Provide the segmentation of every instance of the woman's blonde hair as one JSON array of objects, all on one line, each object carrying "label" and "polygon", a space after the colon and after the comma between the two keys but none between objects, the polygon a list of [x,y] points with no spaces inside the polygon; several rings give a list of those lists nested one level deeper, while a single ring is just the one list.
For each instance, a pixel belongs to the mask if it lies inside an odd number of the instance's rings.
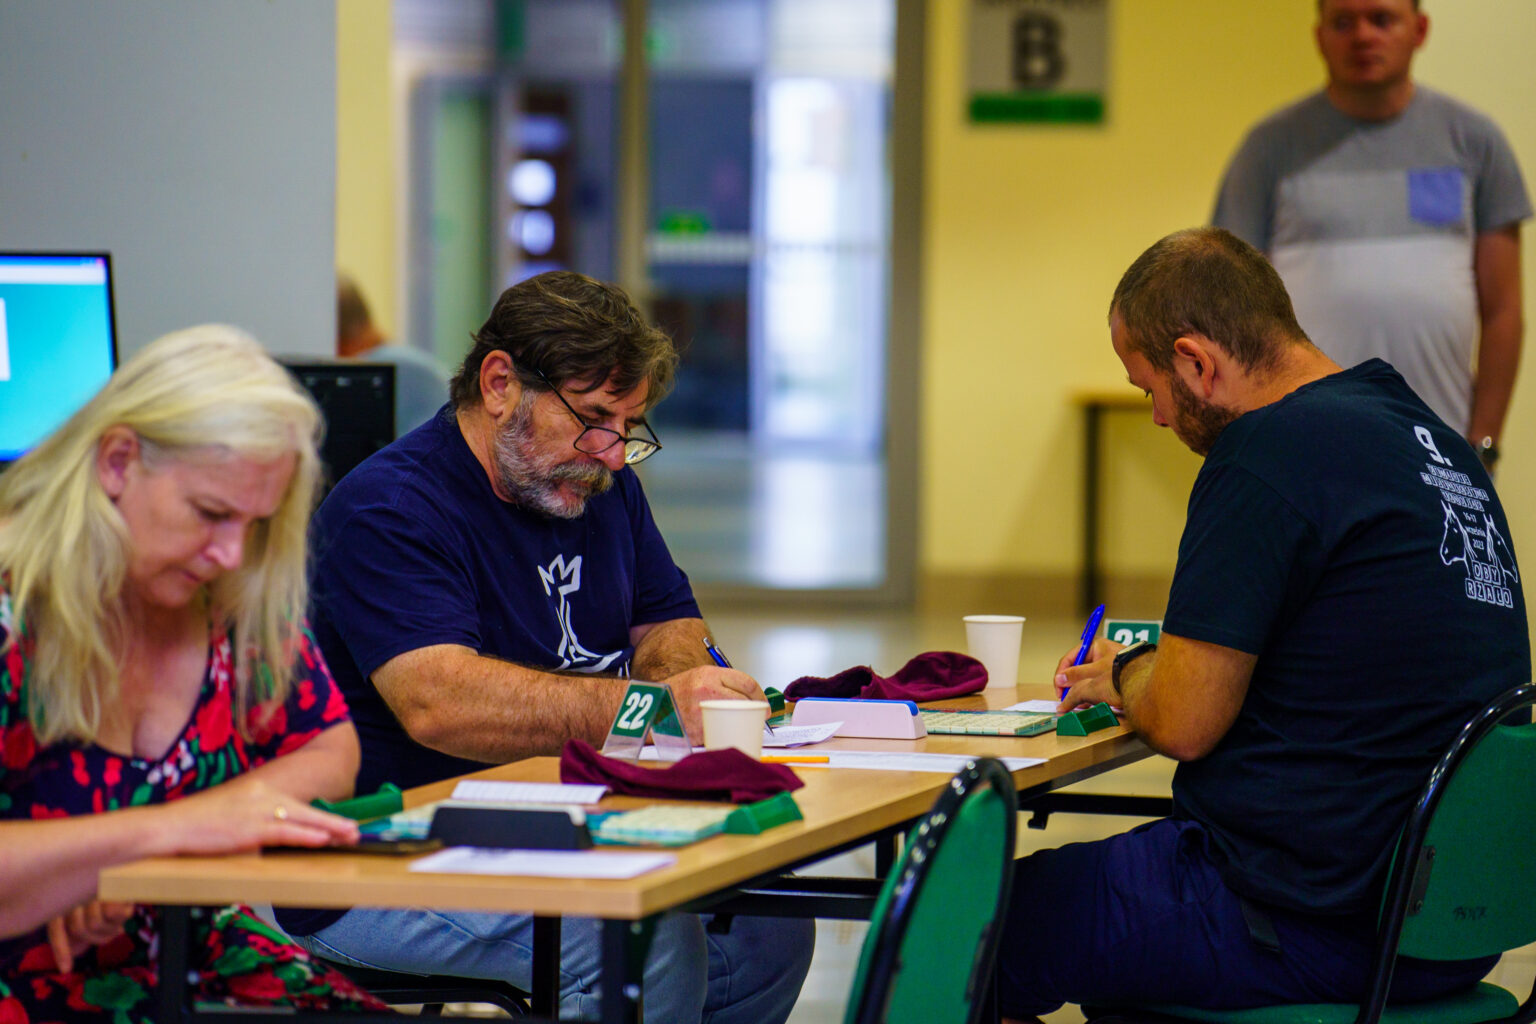
[{"label": "woman's blonde hair", "polygon": [[244,727],[249,707],[286,696],[292,681],[301,618],[307,603],[306,533],[319,471],[317,448],[322,419],[312,400],[251,336],[228,325],[204,325],[172,333],[149,344],[120,367],[101,391],[54,433],[0,476],[0,569],[10,576],[12,644],[24,630],[35,647],[28,682],[30,719],[41,743],[70,739],[91,743],[118,693],[118,674],[127,636],[121,599],[131,541],[125,522],[98,477],[98,446],[115,425],[135,432],[145,461],[242,457],[265,460],[296,453],[296,468],[275,515],[253,525],[240,568],[217,577],[209,587],[215,629],[233,628],[237,721]]}]

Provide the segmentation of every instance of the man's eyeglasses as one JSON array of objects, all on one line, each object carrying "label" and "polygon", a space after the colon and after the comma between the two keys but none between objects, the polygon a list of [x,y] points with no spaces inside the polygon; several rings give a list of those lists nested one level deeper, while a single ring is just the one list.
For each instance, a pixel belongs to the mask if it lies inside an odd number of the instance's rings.
[{"label": "man's eyeglasses", "polygon": [[554,394],[583,428],[573,442],[573,447],[582,454],[599,455],[621,442],[624,446],[624,461],[626,465],[638,464],[662,448],[653,430],[643,418],[639,425],[650,435],[649,439],[626,436],[608,428],[589,424],[563,396],[560,391],[541,370],[534,370],[538,377]]}]

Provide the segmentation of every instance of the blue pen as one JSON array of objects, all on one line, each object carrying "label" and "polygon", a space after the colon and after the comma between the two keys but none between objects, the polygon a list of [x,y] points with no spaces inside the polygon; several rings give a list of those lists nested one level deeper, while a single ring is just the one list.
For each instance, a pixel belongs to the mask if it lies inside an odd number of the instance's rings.
[{"label": "blue pen", "polygon": [[1106,607],[1101,603],[1091,613],[1084,628],[1081,639],[1081,647],[1073,662],[1074,666],[1083,664],[1087,658],[1092,643],[1096,635]]},{"label": "blue pen", "polygon": [[[720,649],[714,645],[710,637],[706,636],[702,638],[705,648],[716,665],[722,668],[732,668],[731,664]],[[773,727],[765,722],[766,727],[770,735],[774,735]]]},{"label": "blue pen", "polygon": [[706,636],[703,639],[703,643],[710,656],[717,666],[724,668],[731,668],[732,666],[720,649],[714,645],[710,637]]}]

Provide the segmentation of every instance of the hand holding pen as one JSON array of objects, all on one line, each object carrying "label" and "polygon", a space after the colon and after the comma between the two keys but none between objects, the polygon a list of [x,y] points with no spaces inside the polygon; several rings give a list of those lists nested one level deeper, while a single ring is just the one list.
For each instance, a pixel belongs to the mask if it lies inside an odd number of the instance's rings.
[{"label": "hand holding pen", "polygon": [[[1087,660],[1093,642],[1096,636],[1105,611],[1105,604],[1100,604],[1091,613],[1083,630],[1080,647],[1072,663],[1073,667],[1081,665]],[[1058,681],[1057,687],[1059,699],[1064,699],[1067,691],[1071,687],[1062,687]]]},{"label": "hand holding pen", "polygon": [[[715,645],[709,636],[704,636],[702,640],[706,650],[717,666],[728,669],[733,667],[722,651]],[[773,727],[765,721],[765,727],[770,735],[774,735]]]}]

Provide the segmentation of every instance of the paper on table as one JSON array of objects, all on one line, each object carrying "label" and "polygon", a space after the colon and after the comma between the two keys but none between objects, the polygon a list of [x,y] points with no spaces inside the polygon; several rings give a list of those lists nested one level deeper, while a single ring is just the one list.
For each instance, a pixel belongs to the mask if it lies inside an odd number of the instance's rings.
[{"label": "paper on table", "polygon": [[763,747],[791,747],[824,741],[831,738],[841,726],[843,722],[833,722],[815,725],[803,726],[776,726],[771,734],[765,728],[763,740]]},{"label": "paper on table", "polygon": [[675,855],[664,853],[639,853],[608,851],[551,851],[505,850],[471,847],[452,847],[415,861],[408,868],[412,872],[606,879],[625,879],[670,866],[676,862]]},{"label": "paper on table", "polygon": [[[780,748],[801,746],[831,739],[843,722],[833,722],[809,726],[775,726],[771,734],[765,726],[763,737],[763,746]],[[640,752],[639,759],[645,761],[658,760],[659,756],[654,745],[648,745]],[[705,751],[706,747],[696,746],[692,751],[697,752]]]},{"label": "paper on table", "polygon": [[586,804],[598,803],[608,788],[603,785],[567,784],[481,780],[463,780],[456,785],[452,795],[453,799],[486,802],[525,803]]},{"label": "paper on table", "polygon": [[[1055,714],[1060,702],[1052,700],[1026,700],[1007,707],[1001,710],[1012,711]],[[1122,714],[1122,709],[1116,706],[1111,706],[1117,715]],[[1087,707],[1087,703],[1080,706]]]},{"label": "paper on table", "polygon": [[1001,710],[1011,711],[1035,713],[1055,714],[1059,701],[1044,699],[1020,701]]},{"label": "paper on table", "polygon": [[[968,755],[874,751],[824,750],[818,752],[828,756],[830,768],[854,768],[879,770],[928,771],[955,774],[974,758]],[[1003,757],[998,759],[1010,770],[1017,770],[1046,763],[1044,758]]]}]

